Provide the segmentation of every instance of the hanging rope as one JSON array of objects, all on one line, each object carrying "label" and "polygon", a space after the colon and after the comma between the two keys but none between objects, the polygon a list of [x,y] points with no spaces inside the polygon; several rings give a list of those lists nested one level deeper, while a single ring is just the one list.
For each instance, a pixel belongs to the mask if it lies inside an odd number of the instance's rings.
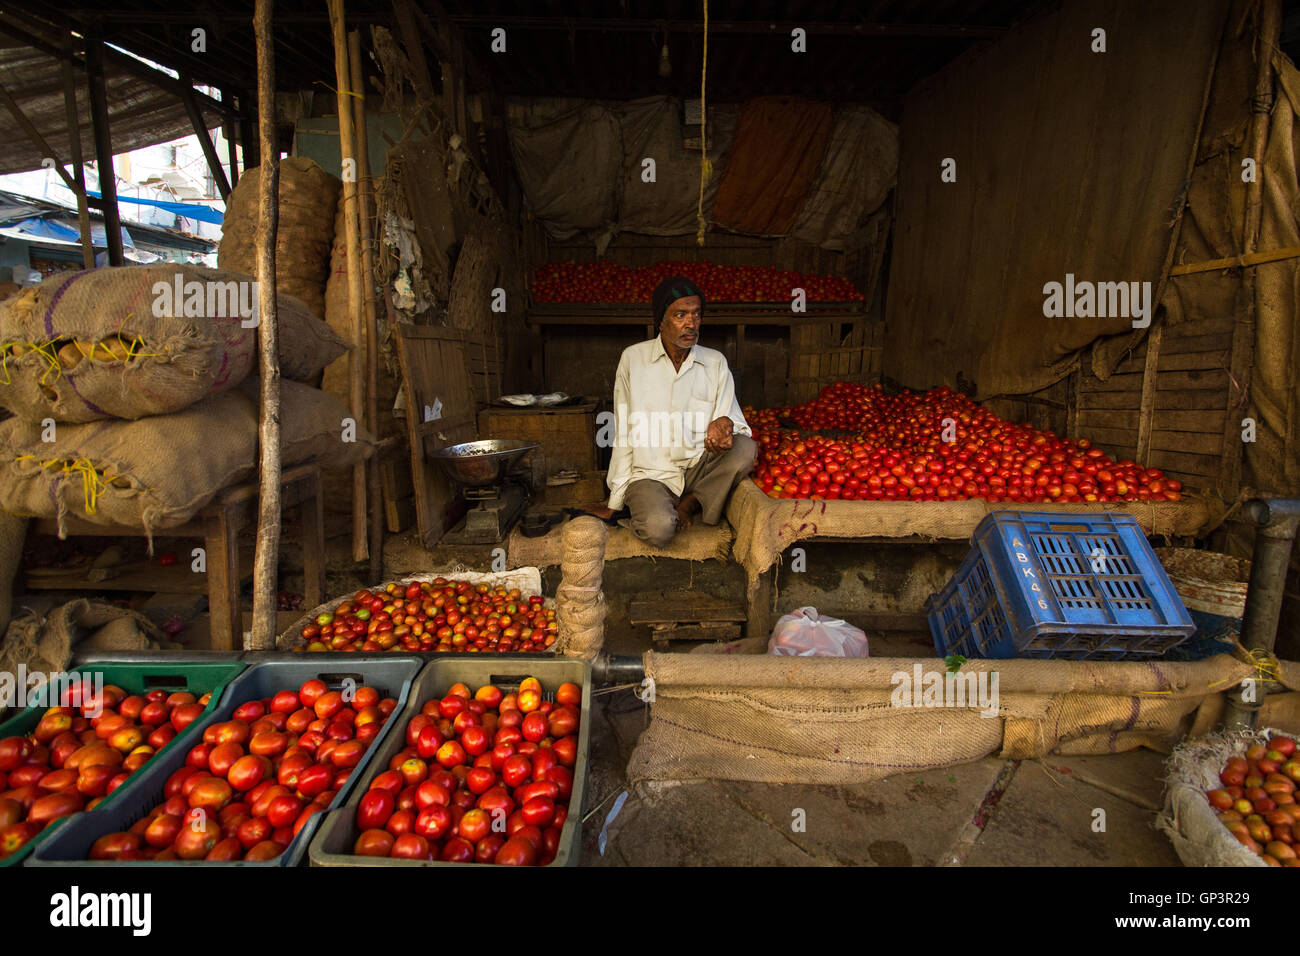
[{"label": "hanging rope", "polygon": [[703,51],[700,106],[701,113],[700,134],[701,163],[700,168],[700,183],[697,210],[697,244],[703,247],[705,240],[706,222],[703,212],[705,186],[712,173],[712,168],[707,156],[707,121],[706,98],[707,56],[708,28],[708,0],[703,0],[704,29],[703,34]]}]

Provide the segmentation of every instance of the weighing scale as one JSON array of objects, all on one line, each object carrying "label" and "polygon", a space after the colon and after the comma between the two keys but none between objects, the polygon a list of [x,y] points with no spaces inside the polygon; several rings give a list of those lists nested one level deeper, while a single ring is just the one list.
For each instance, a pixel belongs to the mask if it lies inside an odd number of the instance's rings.
[{"label": "weighing scale", "polygon": [[515,467],[526,454],[540,447],[540,443],[506,439],[492,439],[458,444],[429,453],[428,457],[437,462],[449,479],[458,486],[463,497],[470,505],[465,518],[443,535],[440,544],[490,544],[502,541],[526,508],[531,498],[529,474],[515,472]]}]

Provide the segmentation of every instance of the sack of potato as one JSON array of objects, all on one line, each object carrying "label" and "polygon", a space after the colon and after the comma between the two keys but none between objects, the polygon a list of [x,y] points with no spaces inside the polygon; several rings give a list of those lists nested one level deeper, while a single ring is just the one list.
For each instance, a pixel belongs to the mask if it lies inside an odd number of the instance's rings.
[{"label": "sack of potato", "polygon": [[[43,441],[42,425],[14,418],[0,424],[0,509],[19,515],[58,518],[62,527],[69,514],[95,523],[145,527],[146,532],[178,526],[189,520],[221,490],[254,474],[258,464],[258,405],[255,379],[227,393],[195,403],[182,411],[135,420],[58,425],[51,441]],[[281,383],[281,454],[284,467],[314,458],[326,467],[347,467],[369,456],[374,446],[370,434],[347,424],[348,411],[320,390],[286,380]]]},{"label": "sack of potato", "polygon": [[[201,399],[219,395],[238,385],[256,368],[257,328],[243,324],[256,307],[250,276],[192,266],[171,264],[82,271],[55,276],[0,304],[0,405],[29,421],[86,422],[110,418],[136,419],[178,411]],[[281,373],[287,379],[303,381],[346,352],[346,344],[301,302],[282,292],[277,298]]]},{"label": "sack of potato", "polygon": [[[278,176],[279,207],[276,252],[277,287],[283,292],[301,299],[317,317],[325,317],[325,287],[334,235],[335,210],[343,183],[307,157],[292,157],[280,161]],[[251,273],[255,271],[260,167],[253,167],[241,175],[227,202],[218,257],[219,268]]]}]

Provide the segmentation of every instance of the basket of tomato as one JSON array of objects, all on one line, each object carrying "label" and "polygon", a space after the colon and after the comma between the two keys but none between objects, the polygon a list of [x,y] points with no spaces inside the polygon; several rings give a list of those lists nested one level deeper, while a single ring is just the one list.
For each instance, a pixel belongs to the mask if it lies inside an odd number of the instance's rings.
[{"label": "basket of tomato", "polygon": [[558,636],[555,607],[540,592],[540,573],[535,567],[495,573],[458,572],[409,578],[364,589],[341,600],[336,599],[308,612],[281,635],[277,643],[280,651],[381,653],[458,652],[476,653],[551,652]]}]

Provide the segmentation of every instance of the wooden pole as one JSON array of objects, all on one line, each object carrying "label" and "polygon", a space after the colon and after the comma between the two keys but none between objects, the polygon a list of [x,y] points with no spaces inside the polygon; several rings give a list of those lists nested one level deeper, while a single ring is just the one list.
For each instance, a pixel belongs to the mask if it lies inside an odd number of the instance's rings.
[{"label": "wooden pole", "polygon": [[77,198],[79,223],[83,253],[83,263],[86,269],[94,268],[95,263],[89,211],[85,186],[84,164],[80,131],[75,79],[71,60],[73,40],[70,34],[64,41],[70,58],[63,60],[61,67],[64,89],[66,120],[68,127],[72,173],[76,186],[73,190]]},{"label": "wooden pole", "polygon": [[[364,364],[365,332],[363,322],[361,258],[355,142],[343,0],[329,0],[330,19],[333,36],[337,90],[337,105],[343,178],[344,216],[349,280],[349,314],[351,318],[353,348],[349,353],[350,402],[352,415],[359,428],[364,423]],[[358,562],[368,560],[366,465],[360,462],[353,469],[353,559]]]},{"label": "wooden pole", "polygon": [[[359,223],[365,331],[366,420],[378,439],[378,335],[374,275],[374,261],[372,227],[375,215],[374,187],[369,160],[360,33],[354,29],[349,36],[350,79],[353,92],[359,198]],[[382,495],[380,488],[379,457],[376,453],[367,463],[369,518],[369,553],[371,580],[378,582],[383,575],[382,558],[384,522]]]},{"label": "wooden pole", "polygon": [[104,45],[97,32],[86,38],[85,60],[88,76],[89,98],[101,199],[100,207],[104,220],[109,266],[123,266],[125,262],[109,125],[106,85],[103,67]]},{"label": "wooden pole", "polygon": [[228,200],[231,189],[205,120],[200,109],[191,80],[187,75],[182,77],[183,89],[181,98],[219,194],[223,200]]},{"label": "wooden pole", "polygon": [[271,650],[275,648],[277,608],[278,547],[281,533],[280,384],[275,250],[278,225],[278,152],[276,148],[274,40],[272,30],[272,0],[256,0],[254,19],[257,58],[258,116],[262,161],[259,179],[259,213],[256,257],[258,289],[260,404],[259,436],[260,460],[259,512],[255,554],[253,619],[250,639],[244,646],[250,650]]}]

